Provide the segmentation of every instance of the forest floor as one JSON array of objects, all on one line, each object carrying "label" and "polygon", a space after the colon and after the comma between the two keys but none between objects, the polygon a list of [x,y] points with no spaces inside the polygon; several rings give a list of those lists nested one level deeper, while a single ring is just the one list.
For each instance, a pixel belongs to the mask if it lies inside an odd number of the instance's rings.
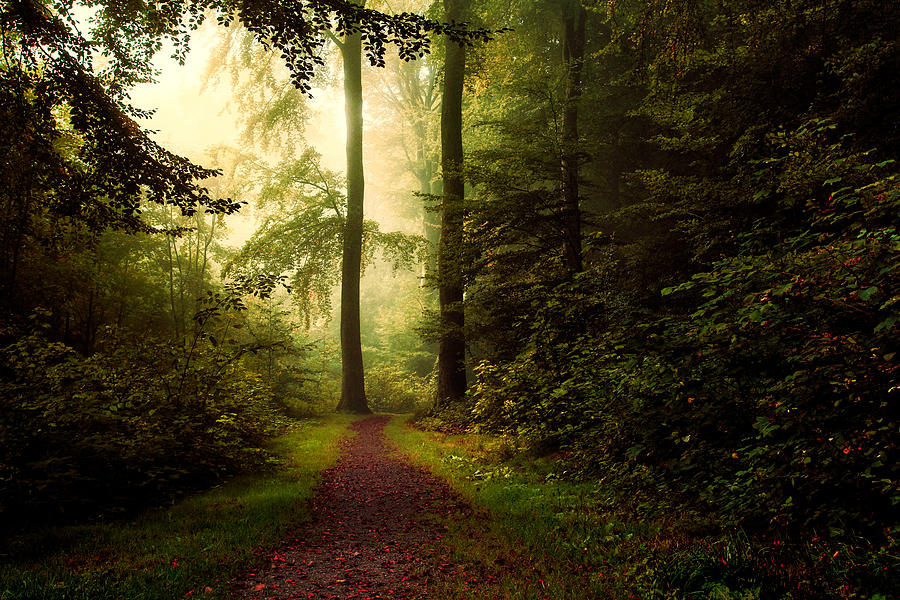
[{"label": "forest floor", "polygon": [[269,450],[278,461],[272,469],[249,474],[133,518],[52,527],[24,534],[0,550],[0,600],[157,600],[161,598],[269,600],[277,599],[562,600],[660,598],[695,598],[705,600],[747,600],[763,598],[884,600],[897,597],[897,553],[861,554],[857,548],[817,540],[793,547],[774,537],[751,537],[740,531],[718,531],[676,496],[651,499],[627,495],[607,482],[572,478],[554,456],[535,456],[509,436],[457,431],[434,431],[421,421],[414,427],[402,416],[359,417],[333,414],[303,421],[271,443]]},{"label": "forest floor", "polygon": [[476,511],[443,481],[399,455],[384,433],[384,427],[391,417],[376,416],[354,422],[350,428],[357,434],[343,440],[343,454],[336,464],[324,472],[310,511],[315,517],[281,545],[262,554],[260,569],[239,575],[234,581],[234,590],[239,597],[258,600],[298,598],[316,599],[423,598],[442,597],[437,590],[449,585],[459,588],[478,587],[481,582],[489,585],[508,575],[510,565],[500,558],[489,564],[452,562],[448,557],[445,535],[447,519],[457,522],[466,521],[472,535],[478,536],[479,519]]}]

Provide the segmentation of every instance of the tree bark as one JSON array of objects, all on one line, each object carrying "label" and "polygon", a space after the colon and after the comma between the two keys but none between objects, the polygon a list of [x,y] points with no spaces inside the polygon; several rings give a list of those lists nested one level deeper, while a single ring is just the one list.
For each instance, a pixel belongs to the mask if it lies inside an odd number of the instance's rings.
[{"label": "tree bark", "polygon": [[[464,318],[461,261],[464,183],[461,170],[463,159],[462,134],[462,96],[465,65],[465,47],[446,39],[443,97],[441,109],[442,193],[441,227],[438,262],[441,329],[439,348],[437,403],[463,398],[466,388]],[[459,21],[462,15],[464,0],[443,0],[447,21]]]},{"label": "tree bark", "polygon": [[565,104],[563,114],[562,139],[563,156],[561,162],[563,182],[562,216],[563,220],[563,252],[566,267],[570,275],[581,271],[583,267],[581,236],[581,215],[579,203],[578,113],[578,105],[582,92],[582,73],[584,64],[586,11],[579,0],[562,0],[562,39],[563,63],[565,82]]},{"label": "tree bark", "polygon": [[347,130],[346,146],[347,166],[347,210],[343,241],[341,304],[342,391],[337,410],[356,413],[370,413],[365,393],[364,373],[360,331],[360,280],[364,200],[364,183],[362,137],[361,37],[358,32],[346,36],[340,47],[343,61],[345,106]]}]

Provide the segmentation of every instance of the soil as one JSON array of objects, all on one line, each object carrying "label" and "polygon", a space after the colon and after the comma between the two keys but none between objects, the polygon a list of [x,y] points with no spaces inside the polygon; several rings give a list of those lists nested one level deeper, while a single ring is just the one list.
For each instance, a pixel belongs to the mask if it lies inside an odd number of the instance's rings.
[{"label": "soil", "polygon": [[495,581],[501,568],[455,564],[447,559],[441,515],[467,519],[478,529],[477,515],[444,481],[398,457],[382,431],[389,417],[376,416],[353,423],[356,437],[344,441],[343,453],[336,465],[325,471],[311,508],[313,519],[303,530],[297,532],[281,547],[263,554],[263,568],[238,576],[233,583],[236,598],[261,600],[298,598],[311,599],[334,599],[427,598],[437,579],[445,583],[458,580],[462,590],[479,581]]}]

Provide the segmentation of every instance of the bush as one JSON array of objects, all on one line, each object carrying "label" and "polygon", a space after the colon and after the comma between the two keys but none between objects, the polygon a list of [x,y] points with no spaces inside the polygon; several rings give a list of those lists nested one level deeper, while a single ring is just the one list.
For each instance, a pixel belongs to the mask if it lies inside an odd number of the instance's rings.
[{"label": "bush", "polygon": [[[760,174],[775,180],[796,181],[810,156],[828,155],[822,195],[807,201],[791,230],[774,219],[740,236],[741,252],[718,260],[685,282],[662,291],[667,304],[655,313],[619,310],[610,299],[592,317],[589,299],[602,297],[588,287],[590,279],[602,280],[603,272],[587,273],[578,281],[544,291],[546,299],[528,322],[529,338],[513,360],[481,363],[473,391],[475,419],[525,435],[534,445],[571,450],[586,470],[626,477],[646,467],[673,486],[705,501],[723,524],[757,530],[775,526],[839,536],[863,531],[877,539],[895,529],[900,490],[897,485],[898,413],[892,398],[898,392],[897,339],[900,275],[900,237],[895,224],[900,205],[893,161],[869,162],[868,153],[846,154],[839,144],[827,144],[827,124],[813,123],[782,142],[789,160],[771,160],[780,171]],[[784,211],[795,213],[791,198],[786,198]]]},{"label": "bush", "polygon": [[271,434],[274,421],[270,394],[261,381],[206,343],[192,349],[148,339],[122,339],[103,352],[86,358],[63,344],[50,341],[39,332],[26,335],[0,350],[0,459],[0,504],[3,518],[9,522],[81,516],[124,510],[184,489],[195,489],[266,461],[266,454],[258,446]]},{"label": "bush", "polygon": [[375,412],[410,413],[425,405],[431,395],[431,387],[427,379],[402,370],[389,364],[380,364],[369,368],[366,372],[366,392],[369,405]]}]

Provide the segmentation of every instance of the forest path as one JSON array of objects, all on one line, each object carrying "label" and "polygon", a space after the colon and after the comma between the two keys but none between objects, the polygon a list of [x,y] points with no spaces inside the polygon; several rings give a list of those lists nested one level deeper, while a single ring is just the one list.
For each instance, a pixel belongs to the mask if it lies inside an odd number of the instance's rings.
[{"label": "forest path", "polygon": [[376,416],[354,422],[352,427],[357,436],[344,441],[343,453],[336,465],[326,470],[311,508],[313,520],[294,534],[279,548],[265,555],[266,566],[235,578],[234,591],[239,598],[265,600],[296,598],[325,599],[428,598],[429,582],[454,578],[471,581],[492,575],[470,573],[469,566],[448,563],[441,555],[442,538],[447,528],[438,520],[441,514],[472,519],[472,509],[443,481],[397,456],[382,430],[390,417]]}]

